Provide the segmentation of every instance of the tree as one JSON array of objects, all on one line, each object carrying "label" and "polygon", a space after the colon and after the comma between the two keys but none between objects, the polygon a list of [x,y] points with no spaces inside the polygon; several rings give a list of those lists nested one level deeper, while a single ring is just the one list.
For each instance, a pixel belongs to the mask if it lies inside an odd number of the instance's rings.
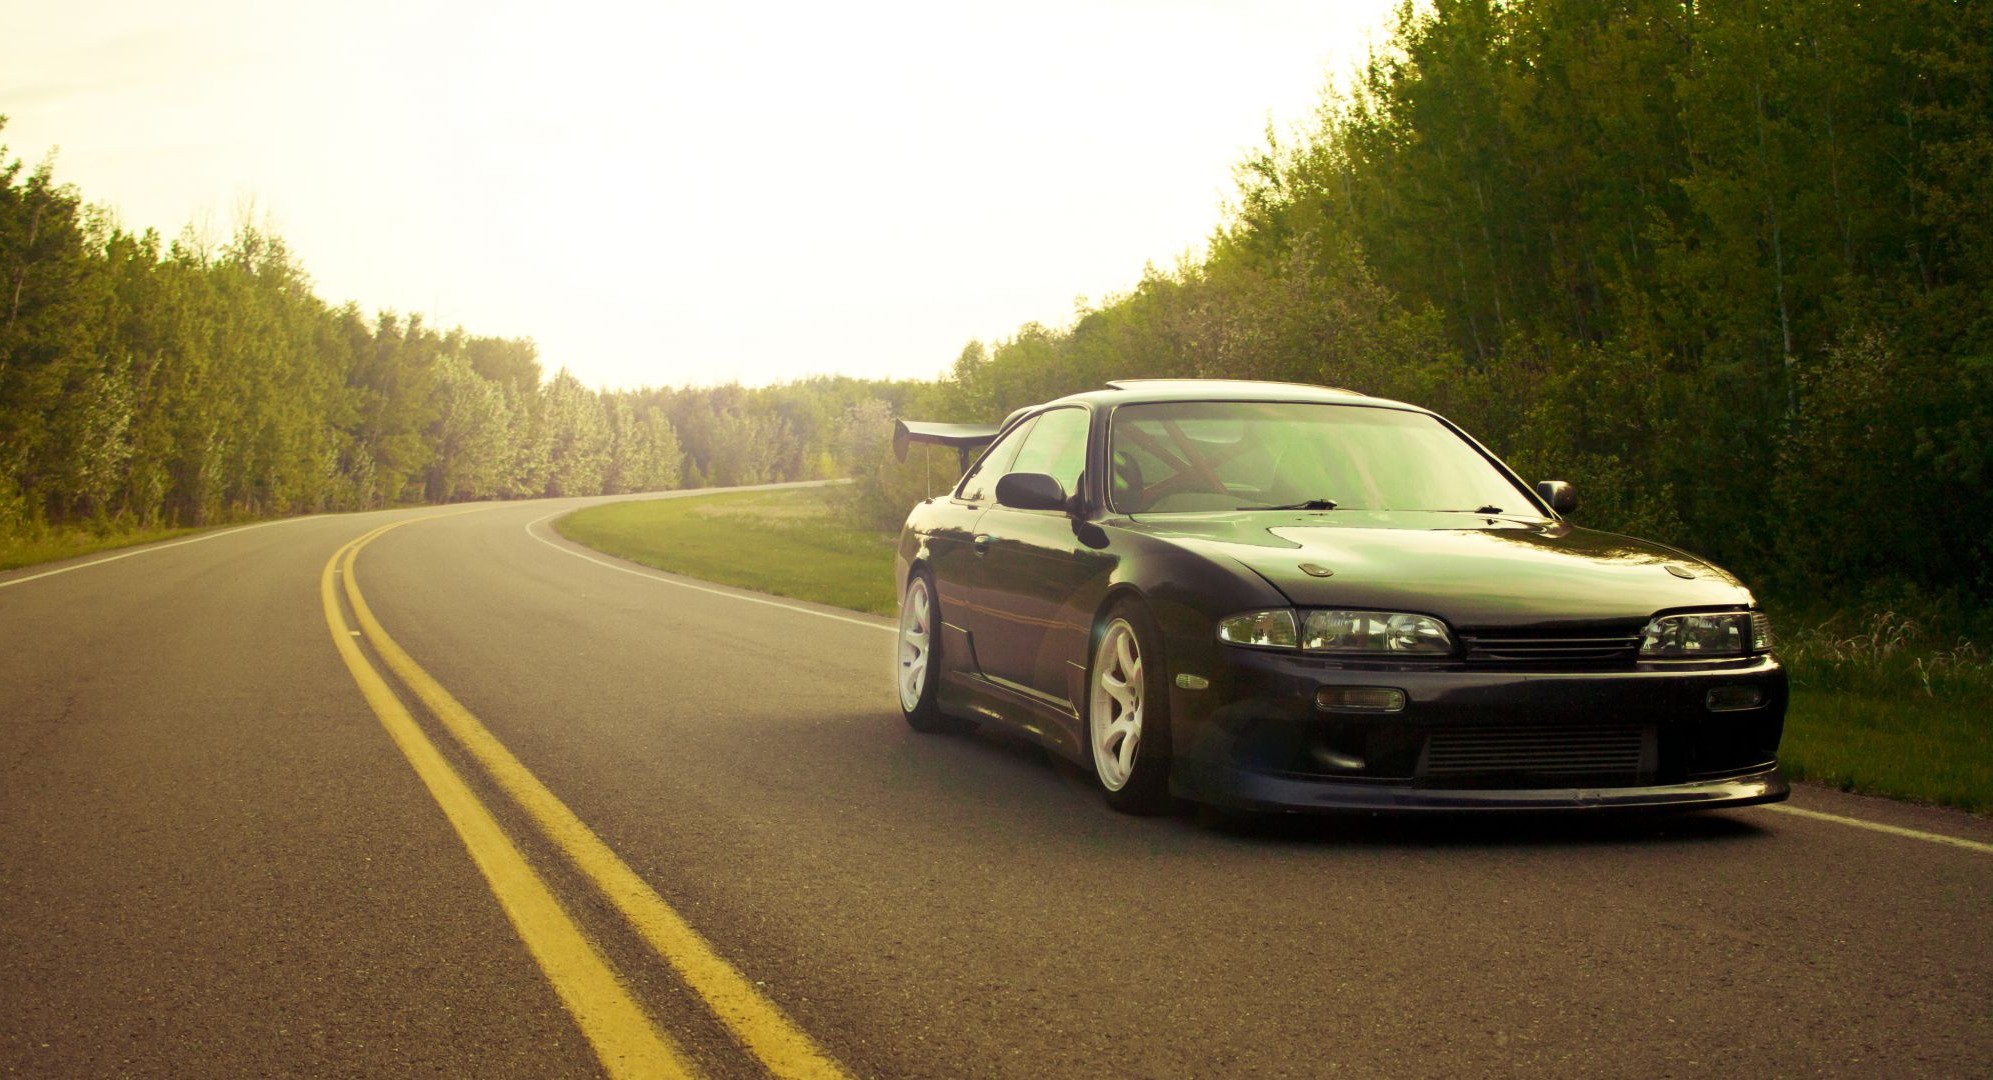
[{"label": "tree", "polygon": [[601,495],[610,460],[610,432],[601,401],[564,368],[545,386],[543,414],[549,441],[548,476],[545,493],[550,496]]},{"label": "tree", "polygon": [[454,351],[439,358],[435,366],[432,411],[435,418],[427,435],[432,449],[425,493],[429,502],[444,502],[491,497],[504,492],[511,461],[508,387],[478,374],[467,357]]}]

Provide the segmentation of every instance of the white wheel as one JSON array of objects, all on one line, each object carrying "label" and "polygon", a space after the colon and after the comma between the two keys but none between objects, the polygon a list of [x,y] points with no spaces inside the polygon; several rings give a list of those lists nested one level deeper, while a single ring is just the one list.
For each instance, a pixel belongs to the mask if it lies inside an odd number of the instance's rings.
[{"label": "white wheel", "polygon": [[1109,792],[1121,792],[1133,774],[1142,736],[1145,689],[1140,642],[1128,621],[1117,618],[1108,625],[1096,653],[1090,706],[1092,751],[1096,773],[1102,786]]},{"label": "white wheel", "polygon": [[898,681],[900,700],[904,712],[913,713],[921,706],[928,683],[933,637],[933,601],[926,578],[917,573],[910,579],[902,605],[899,648]]},{"label": "white wheel", "polygon": [[942,713],[938,700],[941,614],[931,573],[923,566],[910,576],[902,598],[896,676],[898,694],[905,721],[917,731],[928,733],[969,731],[975,724]]},{"label": "white wheel", "polygon": [[1133,814],[1157,814],[1169,808],[1170,717],[1161,634],[1147,608],[1132,599],[1117,603],[1109,612],[1098,639],[1089,672],[1087,728],[1094,771],[1106,801],[1116,810]]}]

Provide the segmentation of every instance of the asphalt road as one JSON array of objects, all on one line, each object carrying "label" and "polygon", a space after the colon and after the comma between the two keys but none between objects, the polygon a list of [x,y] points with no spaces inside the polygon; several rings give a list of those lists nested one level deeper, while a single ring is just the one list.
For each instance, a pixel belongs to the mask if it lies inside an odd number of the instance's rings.
[{"label": "asphalt road", "polygon": [[[1076,771],[1003,737],[919,737],[901,724],[891,696],[892,627],[884,620],[752,600],[585,554],[535,523],[573,502],[295,519],[94,560],[0,575],[0,1074],[28,1076],[594,1075],[605,1069],[600,1008],[569,1005],[514,913],[516,877],[486,868],[334,643],[342,633],[403,704],[444,765],[549,891],[580,940],[691,1071],[713,1076],[767,1076],[737,1014],[758,999],[786,1035],[853,1076],[915,1076],[1987,1075],[1993,1071],[1993,822],[1806,788],[1788,806],[1908,830],[1894,833],[1768,808],[1659,819],[1529,822],[1133,819],[1111,813]],[[716,955],[706,984],[682,974],[558,832],[552,833],[390,666],[327,565],[351,542],[398,520],[357,552],[357,588],[380,626],[646,893]],[[731,976],[747,991],[718,1005],[711,989]]]}]

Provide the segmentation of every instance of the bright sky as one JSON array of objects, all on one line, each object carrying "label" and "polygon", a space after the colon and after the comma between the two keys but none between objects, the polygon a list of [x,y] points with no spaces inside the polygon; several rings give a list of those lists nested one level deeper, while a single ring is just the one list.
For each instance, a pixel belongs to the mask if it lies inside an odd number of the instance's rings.
[{"label": "bright sky", "polygon": [[192,222],[223,239],[247,209],[289,242],[327,301],[409,312],[478,334],[535,338],[547,371],[565,366],[591,386],[762,384],[822,374],[934,378],[969,340],[1008,338],[1026,321],[1067,325],[1078,297],[1100,300],[1204,243],[1233,189],[1232,170],[1272,122],[1282,131],[1308,117],[1325,86],[1381,41],[1394,0],[1017,0],[1001,3],[524,3],[481,0],[353,0],[312,6],[256,0],[77,0],[60,4],[10,4],[0,18],[0,145],[32,166],[57,147],[56,175],[132,229],[155,228],[170,239]]}]

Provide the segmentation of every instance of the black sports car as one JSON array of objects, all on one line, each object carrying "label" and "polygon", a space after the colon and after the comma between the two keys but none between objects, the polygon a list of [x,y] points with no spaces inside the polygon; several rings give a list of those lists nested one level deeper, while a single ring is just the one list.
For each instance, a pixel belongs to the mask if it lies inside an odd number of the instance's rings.
[{"label": "black sports car", "polygon": [[922,502],[909,513],[896,555],[901,601],[898,689],[905,718],[918,731],[961,730],[985,720],[1012,726],[1091,770],[1115,809],[1154,813],[1175,797],[1235,808],[1298,810],[1511,810],[1738,806],[1784,799],[1789,789],[1776,764],[1788,687],[1751,593],[1727,572],[1677,549],[1567,524],[1577,499],[1569,484],[1548,480],[1531,489],[1484,447],[1440,416],[1419,407],[1321,387],[1229,381],[1124,381],[1015,412],[1000,427],[901,423],[895,443],[986,449],[949,494]]}]

